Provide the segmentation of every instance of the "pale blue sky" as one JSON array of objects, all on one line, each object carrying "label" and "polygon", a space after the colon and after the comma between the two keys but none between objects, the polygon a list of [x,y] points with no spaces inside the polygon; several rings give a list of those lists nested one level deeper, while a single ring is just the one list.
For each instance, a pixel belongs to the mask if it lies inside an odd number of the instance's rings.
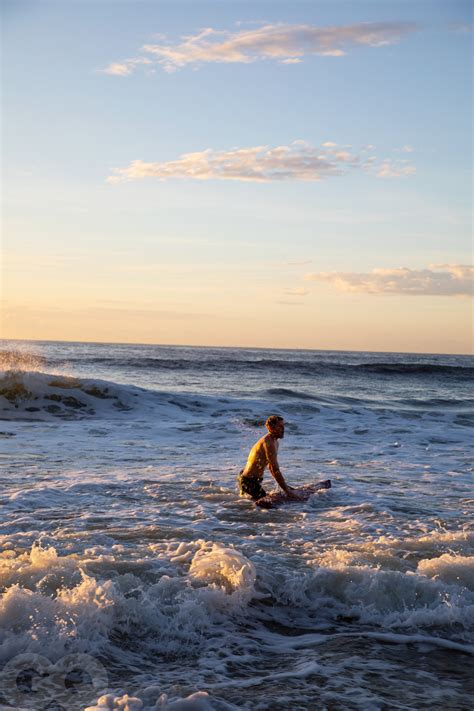
[{"label": "pale blue sky", "polygon": [[[466,265],[472,263],[470,213],[472,160],[470,72],[472,44],[470,2],[208,2],[112,1],[28,2],[3,0],[3,165],[6,189],[4,253],[6,263],[4,295],[12,310],[6,318],[6,335],[41,337],[33,322],[43,321],[44,337],[72,337],[63,327],[80,303],[129,303],[150,309],[150,324],[126,340],[177,342],[176,331],[164,328],[157,313],[188,313],[192,305],[218,322],[224,315],[199,298],[213,282],[212,272],[229,277],[215,283],[213,301],[236,304],[227,284],[261,286],[252,296],[254,305],[266,310],[265,292],[281,303],[273,318],[290,324],[299,305],[302,334],[323,302],[333,306],[334,281],[308,280],[308,273],[369,273],[374,269],[425,269],[434,264]],[[129,76],[114,76],[103,71],[109,64],[145,55],[142,45],[168,42],[174,46],[206,27],[236,33],[279,23],[284,28],[302,25],[320,28],[358,26],[362,23],[410,24],[413,28],[384,46],[347,46],[345,56],[322,56],[305,52],[298,64],[284,64],[269,57],[246,63],[192,62],[169,73],[161,65],[137,66]],[[145,179],[109,184],[106,178],[136,160],[152,163],[176,162],[183,154],[211,149],[220,154],[235,148],[290,146],[298,139],[317,147],[328,141],[347,147],[355,157],[370,143],[378,162],[405,160],[414,172],[389,178],[358,169],[316,181],[293,178],[258,183],[239,180]],[[444,301],[459,332],[456,348],[466,350],[466,298],[438,293],[431,282],[426,296],[397,295],[402,310],[417,308],[425,324],[427,300]],[[244,323],[250,318],[245,308],[233,311],[233,333],[221,341],[251,345]],[[385,286],[368,296],[347,292],[341,309],[367,310],[365,300],[387,299]],[[274,329],[265,345],[309,345],[308,337],[279,342]],[[82,322],[76,339],[97,340]],[[12,330],[12,316],[18,324],[27,312],[31,318],[19,332]],[[199,333],[188,330],[180,342],[198,342]],[[284,291],[300,289],[312,293],[285,299]],[[278,265],[291,261],[308,263],[278,271]],[[51,309],[65,305],[55,324]],[[335,334],[333,347],[351,343]],[[367,349],[377,347],[376,337],[369,337]],[[312,347],[332,347],[315,339]],[[32,313],[40,301],[43,316]],[[424,350],[422,342],[413,343],[413,350]],[[410,334],[403,337],[409,351]]]}]

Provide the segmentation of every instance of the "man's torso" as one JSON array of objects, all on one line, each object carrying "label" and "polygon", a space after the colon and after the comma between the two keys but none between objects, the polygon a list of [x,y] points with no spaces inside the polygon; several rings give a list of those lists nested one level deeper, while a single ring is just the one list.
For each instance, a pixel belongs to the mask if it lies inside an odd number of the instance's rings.
[{"label": "man's torso", "polygon": [[251,478],[262,479],[265,469],[269,464],[269,452],[273,446],[275,450],[275,455],[278,450],[278,442],[274,440],[270,434],[267,434],[255,443],[255,444],[250,451],[246,465],[242,473],[243,476]]}]

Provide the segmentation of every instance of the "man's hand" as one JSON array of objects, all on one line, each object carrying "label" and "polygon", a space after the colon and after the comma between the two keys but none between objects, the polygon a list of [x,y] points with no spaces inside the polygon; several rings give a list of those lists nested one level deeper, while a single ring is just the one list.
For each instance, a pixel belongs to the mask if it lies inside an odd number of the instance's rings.
[{"label": "man's hand", "polygon": [[293,500],[300,500],[300,496],[296,493],[292,487],[288,487],[286,493],[289,498]]}]

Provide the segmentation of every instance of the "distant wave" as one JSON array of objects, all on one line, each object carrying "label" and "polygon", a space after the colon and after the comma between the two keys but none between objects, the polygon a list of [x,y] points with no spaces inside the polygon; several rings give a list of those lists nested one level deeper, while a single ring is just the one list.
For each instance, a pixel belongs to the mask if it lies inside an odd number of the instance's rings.
[{"label": "distant wave", "polygon": [[298,391],[286,388],[271,388],[265,391],[270,395],[274,395],[293,398],[295,399],[310,400],[316,400],[320,399],[315,396]]},{"label": "distant wave", "polygon": [[405,398],[400,400],[400,405],[407,405],[411,407],[436,408],[455,408],[459,409],[464,408],[472,408],[474,405],[474,399],[467,397],[461,400],[456,398],[428,398],[424,399],[418,398]]},{"label": "distant wave", "polygon": [[451,375],[465,377],[472,377],[474,374],[474,367],[464,366],[456,366],[428,363],[368,363],[366,364],[359,364],[352,367],[365,371],[391,375],[395,374],[406,375],[415,375],[434,374]]},{"label": "distant wave", "polygon": [[195,371],[195,370],[220,373],[231,372],[278,371],[313,376],[324,376],[334,374],[339,376],[355,377],[368,373],[393,377],[409,377],[438,376],[465,380],[474,377],[474,366],[427,363],[387,362],[350,363],[324,360],[301,360],[278,358],[258,358],[254,359],[219,356],[218,357],[166,358],[145,357],[139,358],[105,357],[76,357],[66,360],[50,360],[53,365],[72,364],[76,363],[131,370]]}]

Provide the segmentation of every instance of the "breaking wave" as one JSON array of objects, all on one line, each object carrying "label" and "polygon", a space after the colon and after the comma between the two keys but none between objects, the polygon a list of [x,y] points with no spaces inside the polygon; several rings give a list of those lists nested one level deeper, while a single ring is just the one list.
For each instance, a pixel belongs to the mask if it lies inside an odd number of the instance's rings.
[{"label": "breaking wave", "polygon": [[25,371],[10,370],[0,375],[0,419],[41,419],[55,417],[66,419],[76,419],[103,413],[111,414],[130,410],[141,389],[130,386],[121,386],[94,379],[83,379],[60,375],[55,375],[33,371]]}]

